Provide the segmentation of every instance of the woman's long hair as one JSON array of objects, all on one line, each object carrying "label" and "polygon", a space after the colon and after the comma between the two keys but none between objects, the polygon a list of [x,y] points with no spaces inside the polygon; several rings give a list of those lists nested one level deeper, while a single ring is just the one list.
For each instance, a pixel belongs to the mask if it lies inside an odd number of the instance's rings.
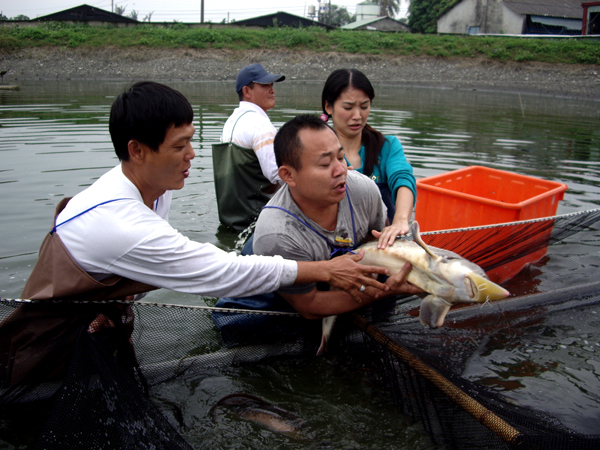
[{"label": "woman's long hair", "polygon": [[[363,91],[369,98],[372,103],[375,96],[374,89],[366,75],[357,69],[338,69],[331,73],[325,83],[322,93],[322,107],[323,113],[327,114],[325,106],[328,104],[333,108],[334,103],[346,88],[351,87]],[[385,140],[383,134],[366,124],[362,132],[361,141],[365,148],[365,157],[363,173],[368,176],[372,174],[374,166],[378,163],[379,154]]]}]

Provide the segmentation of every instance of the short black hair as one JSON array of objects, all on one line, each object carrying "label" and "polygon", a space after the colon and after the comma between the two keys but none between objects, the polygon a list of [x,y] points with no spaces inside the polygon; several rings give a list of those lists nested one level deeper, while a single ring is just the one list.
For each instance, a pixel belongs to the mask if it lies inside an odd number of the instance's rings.
[{"label": "short black hair", "polygon": [[[245,95],[244,97],[243,87],[242,88],[238,93],[238,96],[240,101],[245,101]],[[245,86],[244,87],[248,87],[251,89],[253,89],[255,84],[256,83],[252,82]]]},{"label": "short black hair", "polygon": [[173,126],[178,127],[192,123],[194,115],[189,101],[179,92],[163,84],[147,81],[136,83],[127,90],[119,95],[113,103],[111,109],[109,123],[109,130],[116,154],[121,161],[129,160],[128,144],[130,140],[136,140],[146,145],[154,151],[158,151],[159,145],[164,141],[167,131]]},{"label": "short black hair", "polygon": [[304,114],[295,117],[284,124],[277,133],[274,139],[274,150],[277,166],[280,167],[285,163],[296,170],[300,170],[301,166],[301,160],[300,151],[304,148],[299,136],[299,131],[306,129],[311,129],[316,131],[324,129],[333,129],[318,116],[314,115]]}]

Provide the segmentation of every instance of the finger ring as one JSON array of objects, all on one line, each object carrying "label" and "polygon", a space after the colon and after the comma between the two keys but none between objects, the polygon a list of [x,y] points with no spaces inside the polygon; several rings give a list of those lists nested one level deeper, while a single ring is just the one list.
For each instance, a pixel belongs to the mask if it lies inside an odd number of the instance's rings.
[{"label": "finger ring", "polygon": [[365,285],[361,285],[360,290],[359,288],[359,292],[364,292],[366,288]]}]

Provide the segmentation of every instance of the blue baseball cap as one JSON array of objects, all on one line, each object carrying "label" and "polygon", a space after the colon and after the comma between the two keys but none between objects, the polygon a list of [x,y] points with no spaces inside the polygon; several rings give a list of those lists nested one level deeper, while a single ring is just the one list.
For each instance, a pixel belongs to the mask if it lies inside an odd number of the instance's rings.
[{"label": "blue baseball cap", "polygon": [[261,84],[269,84],[275,82],[279,82],[284,80],[286,76],[275,74],[271,74],[265,70],[261,64],[252,64],[241,69],[236,80],[236,92],[238,93],[246,86],[253,82]]}]

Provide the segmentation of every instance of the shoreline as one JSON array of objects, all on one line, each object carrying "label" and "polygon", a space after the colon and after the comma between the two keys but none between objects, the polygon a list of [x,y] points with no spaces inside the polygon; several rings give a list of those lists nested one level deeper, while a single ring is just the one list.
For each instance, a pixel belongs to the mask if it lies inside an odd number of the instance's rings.
[{"label": "shoreline", "polygon": [[324,82],[329,73],[338,68],[353,67],[363,71],[374,84],[465,90],[485,90],[593,100],[600,101],[600,65],[575,65],[532,62],[507,62],[470,58],[404,57],[331,53],[256,50],[250,51],[179,49],[153,49],[142,47],[133,48],[75,49],[53,47],[49,48],[31,48],[0,54],[0,70],[7,70],[3,84],[15,85],[28,80],[115,80],[136,81],[144,79],[159,81],[234,81],[240,68],[259,61],[269,72],[283,74],[290,81]]}]

